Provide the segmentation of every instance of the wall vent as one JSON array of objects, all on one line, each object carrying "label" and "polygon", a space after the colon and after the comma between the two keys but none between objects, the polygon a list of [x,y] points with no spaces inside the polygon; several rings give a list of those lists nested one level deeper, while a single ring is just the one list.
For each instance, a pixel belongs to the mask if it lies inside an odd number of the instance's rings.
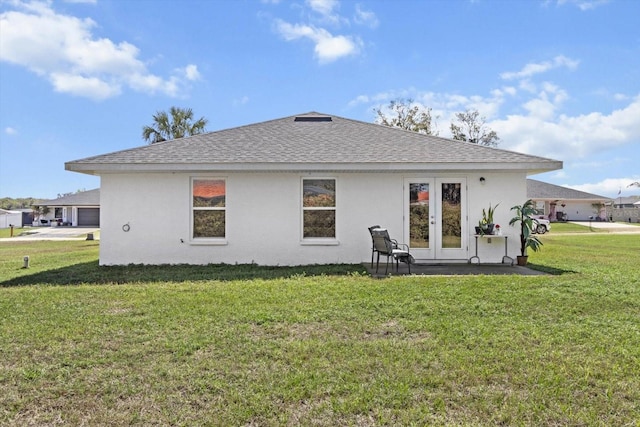
[{"label": "wall vent", "polygon": [[307,116],[296,116],[294,120],[296,122],[331,122],[333,117],[329,116],[323,116],[317,115],[315,116],[309,115]]}]

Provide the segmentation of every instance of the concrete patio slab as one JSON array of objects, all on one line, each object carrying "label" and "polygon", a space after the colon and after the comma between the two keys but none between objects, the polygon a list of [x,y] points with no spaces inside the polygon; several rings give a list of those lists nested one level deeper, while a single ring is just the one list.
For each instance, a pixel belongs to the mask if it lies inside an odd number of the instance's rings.
[{"label": "concrete patio slab", "polygon": [[[510,275],[533,276],[547,275],[547,273],[535,270],[527,267],[505,264],[477,264],[459,263],[437,264],[428,264],[419,263],[411,265],[411,275],[440,275],[444,276],[461,275]],[[375,262],[372,268],[370,263],[365,263],[364,266],[372,277],[386,277],[385,272],[386,264],[381,262],[376,273]],[[395,265],[389,265],[388,274],[392,276],[403,275],[409,275],[408,266],[402,262],[397,273]]]}]

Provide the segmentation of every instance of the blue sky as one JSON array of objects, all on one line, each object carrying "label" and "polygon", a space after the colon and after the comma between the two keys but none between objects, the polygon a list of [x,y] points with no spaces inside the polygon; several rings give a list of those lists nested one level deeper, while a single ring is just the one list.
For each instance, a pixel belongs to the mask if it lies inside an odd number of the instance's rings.
[{"label": "blue sky", "polygon": [[471,0],[413,1],[263,0],[100,0],[34,1],[0,0],[0,197],[30,197],[53,198],[56,194],[99,187],[99,178],[65,171],[64,162],[142,145],[141,126],[151,124],[153,113],[173,106],[193,108],[196,117],[207,117],[209,132],[314,110],[369,122],[376,120],[374,110],[400,97],[433,109],[440,136],[450,137],[449,125],[456,112],[477,108],[501,139],[498,147],[563,160],[565,169],[532,177],[609,197],[639,194],[640,189],[626,186],[640,177],[640,2],[633,0],[532,0],[510,1]]}]

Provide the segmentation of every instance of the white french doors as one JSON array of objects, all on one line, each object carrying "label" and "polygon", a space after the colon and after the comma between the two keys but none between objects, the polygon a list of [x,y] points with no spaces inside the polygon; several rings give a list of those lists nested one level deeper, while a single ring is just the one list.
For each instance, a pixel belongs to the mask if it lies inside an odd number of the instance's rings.
[{"label": "white french doors", "polygon": [[445,260],[464,259],[468,258],[466,199],[466,178],[406,178],[404,184],[404,242],[409,244],[411,253],[416,259],[433,260]]}]

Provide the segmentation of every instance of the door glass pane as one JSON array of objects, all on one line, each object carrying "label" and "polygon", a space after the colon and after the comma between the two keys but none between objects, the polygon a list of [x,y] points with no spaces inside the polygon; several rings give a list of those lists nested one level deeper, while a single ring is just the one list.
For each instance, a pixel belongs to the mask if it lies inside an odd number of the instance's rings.
[{"label": "door glass pane", "polygon": [[462,233],[461,228],[462,220],[461,197],[461,183],[442,183],[442,248],[451,248],[460,249],[462,246]]},{"label": "door glass pane", "polygon": [[410,183],[409,194],[410,194],[409,219],[410,248],[429,248],[429,183]]}]

